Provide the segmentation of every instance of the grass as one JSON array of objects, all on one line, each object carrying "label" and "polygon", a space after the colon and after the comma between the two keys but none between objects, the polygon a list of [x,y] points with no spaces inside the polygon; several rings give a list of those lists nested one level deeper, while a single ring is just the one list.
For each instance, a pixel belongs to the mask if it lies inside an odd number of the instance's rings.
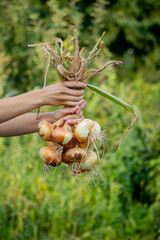
[{"label": "grass", "polygon": [[[129,93],[133,95],[134,90],[138,97],[134,104],[140,102],[141,108],[144,107],[143,111],[139,111],[139,119],[135,126],[124,140],[116,153],[114,147],[119,136],[130,120],[130,116],[120,109],[116,112],[117,106],[110,103],[107,104],[96,96],[93,96],[91,92],[86,92],[86,98],[95,105],[85,107],[86,115],[90,116],[101,124],[103,129],[107,129],[108,139],[105,154],[102,161],[99,165],[100,171],[105,179],[105,183],[96,187],[94,185],[86,175],[80,179],[74,178],[70,175],[66,174],[65,166],[60,166],[56,171],[52,168],[46,184],[42,175],[43,168],[43,164],[38,155],[39,150],[45,143],[39,138],[38,134],[5,139],[1,139],[0,147],[1,151],[0,192],[0,233],[1,239],[33,239],[37,240],[45,239],[49,240],[53,239],[86,240],[106,239],[113,240],[122,239],[128,240],[132,239],[137,240],[152,240],[157,236],[159,229],[160,216],[159,191],[159,178],[160,160],[158,156],[159,147],[158,142],[158,124],[153,124],[157,131],[153,131],[153,125],[151,121],[151,115],[147,116],[148,108],[147,99],[142,106],[143,92],[147,92],[149,101],[152,94],[157,97],[157,91],[158,87],[148,90],[147,83],[141,92],[142,93],[139,97],[138,88],[140,83],[137,81],[134,86],[135,89],[129,89]],[[127,87],[124,86],[120,92],[122,99]],[[101,103],[101,112],[97,107]],[[153,112],[152,119],[157,115]],[[150,108],[155,104],[152,101]]]}]

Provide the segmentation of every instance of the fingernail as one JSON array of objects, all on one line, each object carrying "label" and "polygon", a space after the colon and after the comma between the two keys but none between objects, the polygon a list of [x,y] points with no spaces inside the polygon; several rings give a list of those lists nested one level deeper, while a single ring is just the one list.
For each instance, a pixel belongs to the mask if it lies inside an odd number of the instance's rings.
[{"label": "fingernail", "polygon": [[70,124],[71,124],[71,121],[69,120],[65,123]]},{"label": "fingernail", "polygon": [[84,87],[87,87],[87,84],[84,83]]},{"label": "fingernail", "polygon": [[75,113],[78,114],[80,113],[80,110],[79,110]]},{"label": "fingernail", "polygon": [[67,120],[67,117],[64,117],[63,119],[64,121]]}]

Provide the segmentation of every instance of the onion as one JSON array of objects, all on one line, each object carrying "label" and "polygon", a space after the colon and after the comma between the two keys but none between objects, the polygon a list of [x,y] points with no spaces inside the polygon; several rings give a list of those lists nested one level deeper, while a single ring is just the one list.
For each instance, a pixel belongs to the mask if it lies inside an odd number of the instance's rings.
[{"label": "onion", "polygon": [[65,155],[65,153],[63,153],[62,158],[62,162],[68,165],[72,164],[72,162],[67,159]]},{"label": "onion", "polygon": [[51,131],[52,125],[53,124],[51,124],[47,121],[46,120],[42,120],[38,125],[39,131],[39,135],[46,140],[50,141],[51,139],[52,141],[51,134],[52,129]]},{"label": "onion", "polygon": [[84,159],[83,158],[80,164],[80,169],[83,170],[91,170],[94,165],[95,165],[98,160],[97,155],[96,153],[90,150],[89,150],[86,155]]},{"label": "onion", "polygon": [[65,122],[64,126],[62,127],[66,130],[72,132],[73,135],[72,138],[68,143],[64,145],[66,149],[72,148],[76,146],[77,145],[77,141],[74,134],[73,134],[74,130],[74,126],[73,125],[69,125]]},{"label": "onion", "polygon": [[50,146],[56,145],[55,144],[55,142],[51,141],[47,141],[47,145]]},{"label": "onion", "polygon": [[78,170],[80,171],[73,170],[72,173],[73,176],[76,176],[88,173],[90,171],[86,170]]},{"label": "onion", "polygon": [[95,121],[93,121],[93,127],[91,131],[91,132],[97,136],[99,136],[101,132],[101,128],[99,124]]},{"label": "onion", "polygon": [[76,125],[75,130],[75,136],[78,141],[79,142],[83,142],[87,140],[89,134],[93,127],[93,123],[94,124],[92,120],[88,119],[84,119],[82,120]]},{"label": "onion", "polygon": [[44,146],[46,147],[42,147],[39,152],[40,157],[44,160],[45,160],[45,163],[49,165],[55,166],[59,166],[61,164],[62,160],[62,158],[60,154],[58,154],[57,149],[52,148],[54,147],[48,146]]},{"label": "onion", "polygon": [[86,153],[87,152],[83,149],[78,147],[74,147],[76,148],[72,148],[68,149],[65,153],[65,157],[68,158],[66,159],[72,162],[79,162],[85,157]]},{"label": "onion", "polygon": [[89,148],[93,143],[94,141],[95,143],[96,137],[97,136],[92,136],[92,138],[89,136],[85,142],[82,142],[78,143],[78,146],[81,148]]},{"label": "onion", "polygon": [[76,146],[78,142],[77,141],[74,135],[73,135],[72,139],[65,145],[64,145],[66,149],[72,148]]},{"label": "onion", "polygon": [[73,133],[70,131],[63,128],[57,128],[53,130],[52,133],[52,137],[53,141],[54,141],[63,145],[67,144],[68,143],[69,143],[73,136]]}]

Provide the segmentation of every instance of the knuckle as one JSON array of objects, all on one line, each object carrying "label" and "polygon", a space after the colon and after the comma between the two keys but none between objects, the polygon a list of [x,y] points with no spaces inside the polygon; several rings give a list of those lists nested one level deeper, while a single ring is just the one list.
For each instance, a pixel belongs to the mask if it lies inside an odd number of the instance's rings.
[{"label": "knuckle", "polygon": [[68,102],[67,100],[66,105],[70,106],[74,106],[74,103],[69,101]]},{"label": "knuckle", "polygon": [[66,88],[67,87],[63,86],[61,88],[61,94],[65,94],[66,92]]},{"label": "knuckle", "polygon": [[65,102],[66,100],[64,96],[63,95],[60,97],[60,101]]},{"label": "knuckle", "polygon": [[78,117],[82,117],[83,115],[81,111],[78,115],[80,116]]},{"label": "knuckle", "polygon": [[78,101],[81,101],[83,98],[83,96],[78,96],[80,97],[76,97],[77,102]]},{"label": "knuckle", "polygon": [[71,82],[71,83],[73,87],[77,87],[77,82],[73,82],[75,81]]},{"label": "knuckle", "polygon": [[84,95],[84,90],[80,90],[80,94],[83,95]]},{"label": "knuckle", "polygon": [[88,102],[84,101],[83,106],[84,107],[88,104],[86,103]]}]

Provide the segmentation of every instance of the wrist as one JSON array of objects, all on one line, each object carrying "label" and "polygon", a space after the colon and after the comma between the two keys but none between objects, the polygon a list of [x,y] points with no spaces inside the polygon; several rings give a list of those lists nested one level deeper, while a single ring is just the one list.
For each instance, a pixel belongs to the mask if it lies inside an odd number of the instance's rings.
[{"label": "wrist", "polygon": [[42,107],[43,106],[48,104],[45,103],[46,95],[44,89],[39,89],[34,91],[36,91],[35,95],[36,94],[37,103],[36,104],[36,108]]},{"label": "wrist", "polygon": [[43,120],[45,120],[51,123],[52,124],[57,121],[55,117],[54,116],[54,112],[48,112],[44,113],[40,113],[38,121],[41,122]]}]

